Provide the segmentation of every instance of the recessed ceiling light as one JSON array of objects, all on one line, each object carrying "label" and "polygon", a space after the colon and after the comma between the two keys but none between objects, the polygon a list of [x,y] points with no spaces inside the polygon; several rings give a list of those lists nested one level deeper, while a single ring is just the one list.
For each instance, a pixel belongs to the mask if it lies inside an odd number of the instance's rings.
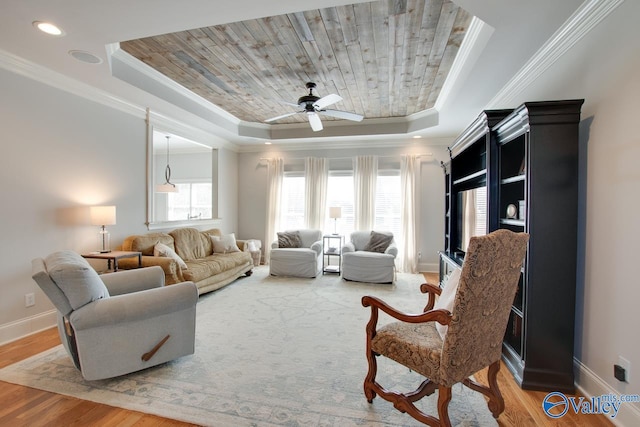
[{"label": "recessed ceiling light", "polygon": [[50,35],[57,36],[63,36],[65,32],[54,24],[48,22],[40,21],[34,21],[32,25],[41,31]]},{"label": "recessed ceiling light", "polygon": [[270,145],[273,143],[268,141],[264,143],[266,144],[264,145]]},{"label": "recessed ceiling light", "polygon": [[411,138],[416,139],[420,139],[423,137],[419,135],[416,135]]},{"label": "recessed ceiling light", "polygon": [[80,50],[72,50],[68,52],[72,57],[82,62],[93,64],[98,64],[102,63],[102,59],[99,57],[89,52]]}]

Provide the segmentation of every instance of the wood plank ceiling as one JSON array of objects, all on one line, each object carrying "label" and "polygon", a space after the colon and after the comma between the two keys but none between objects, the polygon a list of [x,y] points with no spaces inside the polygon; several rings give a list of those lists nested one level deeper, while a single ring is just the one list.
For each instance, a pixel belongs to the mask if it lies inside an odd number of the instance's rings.
[{"label": "wood plank ceiling", "polygon": [[[261,122],[268,118],[297,110],[280,101],[297,103],[298,98],[308,93],[304,83],[311,81],[318,85],[313,94],[321,97],[335,92],[344,100],[330,107],[364,115],[367,119],[406,116],[433,107],[471,21],[471,15],[448,0],[383,0],[372,2],[314,10],[214,26],[122,42],[122,49],[183,86],[244,121]],[[276,123],[307,122],[306,114],[295,114]],[[323,115],[323,120],[337,120]]]}]

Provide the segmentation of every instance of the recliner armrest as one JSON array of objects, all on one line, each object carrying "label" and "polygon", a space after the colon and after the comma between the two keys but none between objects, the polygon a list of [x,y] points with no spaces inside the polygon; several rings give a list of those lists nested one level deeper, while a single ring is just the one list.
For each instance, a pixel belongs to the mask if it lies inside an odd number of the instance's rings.
[{"label": "recliner armrest", "polygon": [[343,254],[347,252],[354,252],[356,251],[355,246],[352,242],[347,242],[342,248],[342,252]]},{"label": "recliner armrest", "polygon": [[384,253],[387,254],[392,255],[394,258],[397,257],[398,251],[397,245],[396,245],[395,241],[392,241],[390,245],[387,248]]},{"label": "recliner armrest", "polygon": [[108,290],[110,295],[113,296],[136,292],[152,288],[163,287],[165,283],[165,276],[162,268],[158,266],[129,270],[125,270],[114,273],[108,273],[100,276]]},{"label": "recliner armrest", "polygon": [[323,245],[322,241],[318,240],[311,245],[310,249],[314,250],[319,256],[322,252]]},{"label": "recliner armrest", "polygon": [[198,300],[198,293],[196,285],[192,282],[184,282],[174,285],[150,289],[98,300],[88,304],[69,314],[69,321],[76,331],[119,324],[156,317],[186,309],[195,306]]}]

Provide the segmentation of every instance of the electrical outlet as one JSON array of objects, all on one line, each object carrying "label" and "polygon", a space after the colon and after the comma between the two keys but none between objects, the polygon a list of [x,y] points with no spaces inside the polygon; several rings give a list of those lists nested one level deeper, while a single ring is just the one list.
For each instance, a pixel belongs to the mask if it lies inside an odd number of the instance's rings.
[{"label": "electrical outlet", "polygon": [[631,362],[625,358],[621,356],[618,356],[618,362],[617,364],[625,370],[625,382],[629,383],[631,382],[630,377],[631,379]]},{"label": "electrical outlet", "polygon": [[35,305],[35,294],[33,293],[28,293],[30,294],[25,294],[25,307],[30,307]]}]

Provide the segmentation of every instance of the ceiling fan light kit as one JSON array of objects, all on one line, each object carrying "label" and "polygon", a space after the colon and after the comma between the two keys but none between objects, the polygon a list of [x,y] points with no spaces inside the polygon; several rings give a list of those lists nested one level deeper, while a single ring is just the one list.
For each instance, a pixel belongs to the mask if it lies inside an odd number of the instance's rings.
[{"label": "ceiling fan light kit", "polygon": [[300,113],[306,113],[308,120],[313,131],[319,131],[323,129],[322,122],[318,114],[321,114],[332,117],[358,122],[363,120],[363,116],[355,113],[337,110],[330,110],[324,109],[328,106],[340,102],[343,98],[336,94],[330,94],[321,98],[313,94],[316,84],[312,82],[308,82],[306,86],[309,90],[309,94],[299,98],[297,104],[283,102],[287,105],[295,106],[301,108],[301,110],[285,114],[270,118],[264,121],[267,123],[279,120]]}]

